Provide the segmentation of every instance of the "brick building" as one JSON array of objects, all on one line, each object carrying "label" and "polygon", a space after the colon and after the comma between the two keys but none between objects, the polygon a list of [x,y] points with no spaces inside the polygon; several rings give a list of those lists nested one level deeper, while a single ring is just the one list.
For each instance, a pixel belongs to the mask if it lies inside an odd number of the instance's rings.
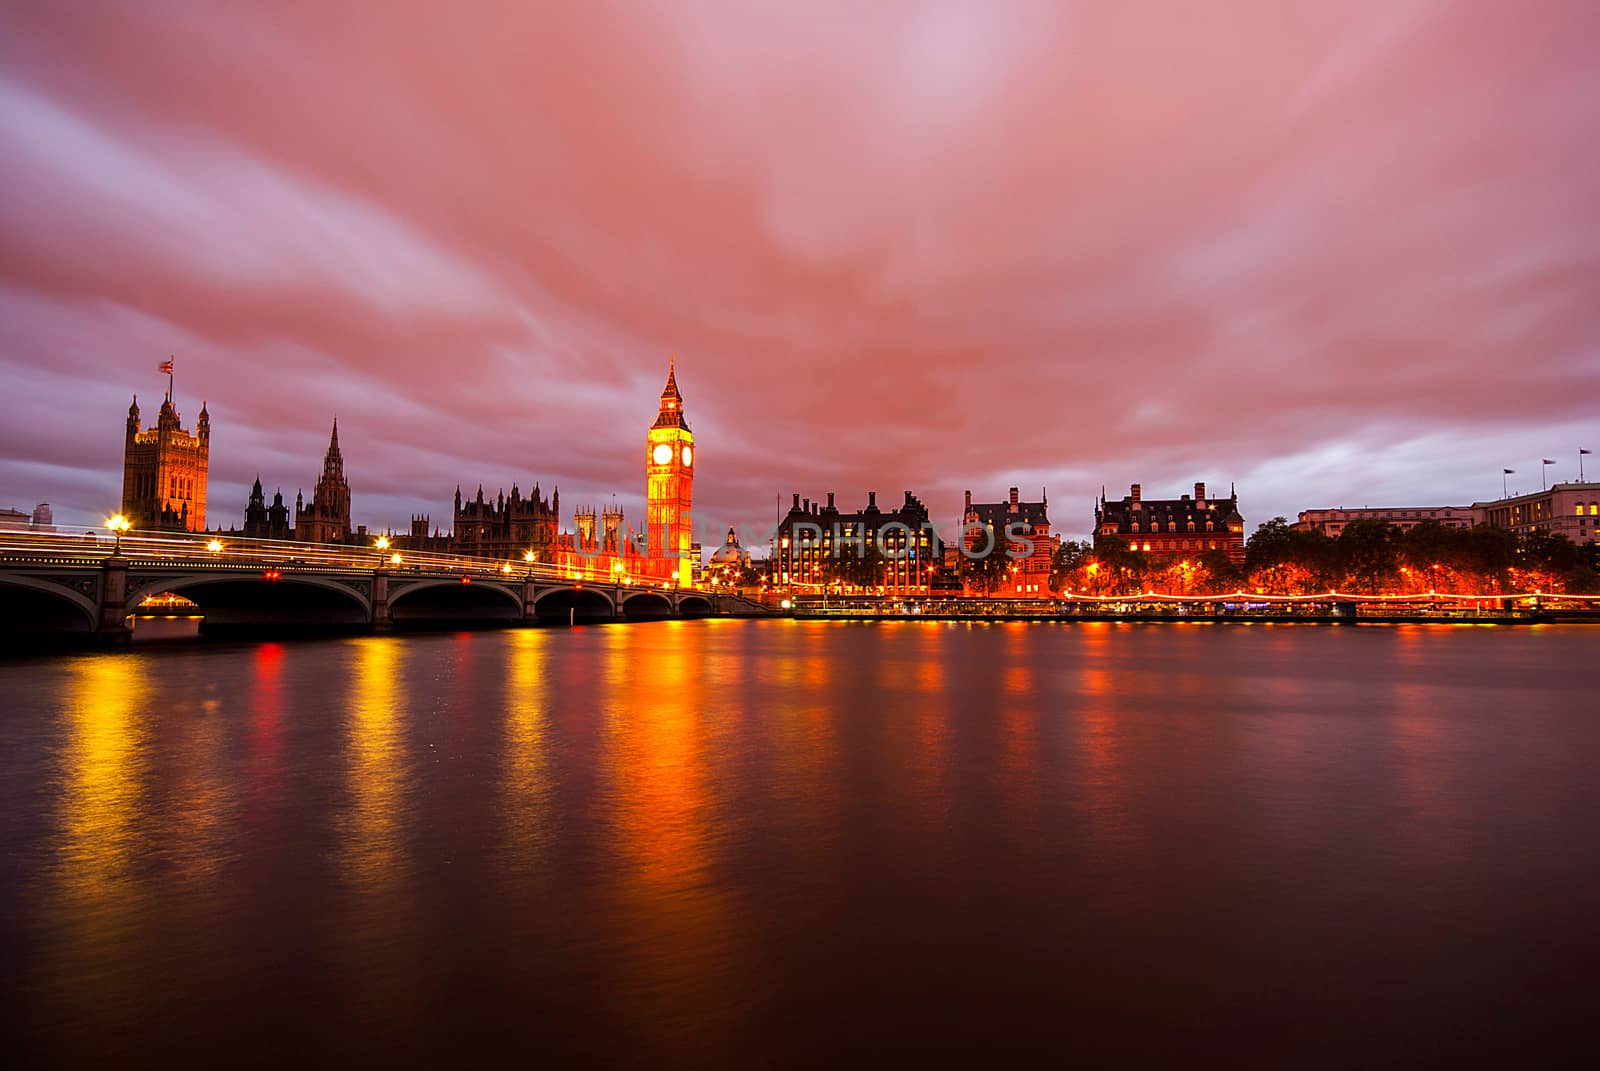
[{"label": "brick building", "polygon": [[1119,538],[1132,550],[1142,553],[1177,555],[1201,554],[1214,550],[1224,550],[1232,561],[1238,562],[1244,559],[1244,519],[1239,512],[1236,492],[1231,489],[1228,499],[1207,499],[1205,483],[1195,483],[1193,497],[1186,494],[1177,499],[1143,499],[1141,484],[1131,484],[1130,494],[1119,501],[1108,501],[1103,492],[1095,511],[1095,542],[1097,546],[1107,538]]}]

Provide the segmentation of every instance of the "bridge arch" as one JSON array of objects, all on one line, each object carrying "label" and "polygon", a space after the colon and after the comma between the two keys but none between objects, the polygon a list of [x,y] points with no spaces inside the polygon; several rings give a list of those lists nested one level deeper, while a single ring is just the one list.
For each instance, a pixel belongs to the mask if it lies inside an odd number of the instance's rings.
[{"label": "bridge arch", "polygon": [[546,588],[539,591],[534,601],[534,612],[537,617],[550,621],[611,620],[617,615],[617,608],[606,591],[593,587],[561,586]]},{"label": "bridge arch", "polygon": [[93,631],[98,623],[98,608],[94,600],[82,592],[53,581],[6,571],[0,573],[0,590],[12,588],[0,602],[19,602],[25,605],[7,608],[0,616],[0,631],[40,631],[43,617],[43,631]]},{"label": "bridge arch", "polygon": [[278,608],[288,605],[327,623],[356,624],[371,621],[371,603],[369,598],[351,585],[334,579],[287,572],[270,581],[258,573],[223,572],[206,574],[131,578],[125,605],[127,614],[133,615],[144,597],[162,592],[183,593],[198,605],[208,618],[223,616],[217,611],[243,611],[226,616],[249,617],[251,608],[264,608],[269,603]]},{"label": "bridge arch", "polygon": [[398,625],[431,621],[464,624],[471,622],[500,623],[519,621],[524,613],[520,583],[516,588],[490,581],[461,582],[460,578],[435,578],[397,584],[391,579],[388,600],[390,618]]},{"label": "bridge arch", "polygon": [[622,599],[620,609],[622,613],[631,618],[658,618],[671,616],[674,609],[672,601],[664,592],[641,589],[627,593]]},{"label": "bridge arch", "polygon": [[697,594],[687,594],[680,597],[678,604],[678,612],[682,615],[688,617],[700,617],[709,616],[713,611],[713,605],[708,597]]}]

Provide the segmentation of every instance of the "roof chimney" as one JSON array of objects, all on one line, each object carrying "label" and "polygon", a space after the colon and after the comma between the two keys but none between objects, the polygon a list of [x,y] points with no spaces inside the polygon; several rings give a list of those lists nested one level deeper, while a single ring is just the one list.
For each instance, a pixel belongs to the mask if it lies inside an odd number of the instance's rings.
[{"label": "roof chimney", "polygon": [[810,513],[811,511],[811,501],[808,497],[803,500],[803,512]]},{"label": "roof chimney", "polygon": [[1131,498],[1133,508],[1141,508],[1142,494],[1141,484],[1134,482],[1131,486]]},{"label": "roof chimney", "polygon": [[869,491],[869,508],[876,508],[876,491]]},{"label": "roof chimney", "polygon": [[1016,511],[1019,500],[1019,487],[1011,487],[1009,490],[1009,505],[1012,512]]},{"label": "roof chimney", "polygon": [[836,509],[835,504],[835,493],[830,491],[827,495],[827,507],[830,511]]},{"label": "roof chimney", "polygon": [[1197,509],[1204,509],[1206,495],[1204,482],[1196,482],[1194,486],[1194,495]]}]

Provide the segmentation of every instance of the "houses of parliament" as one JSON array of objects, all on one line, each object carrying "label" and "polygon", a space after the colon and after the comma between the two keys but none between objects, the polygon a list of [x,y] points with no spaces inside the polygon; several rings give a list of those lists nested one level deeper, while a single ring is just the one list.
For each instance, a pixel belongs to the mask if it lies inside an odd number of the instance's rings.
[{"label": "houses of parliament", "polygon": [[[689,582],[700,557],[691,530],[695,446],[676,381],[674,361],[669,371],[655,420],[646,432],[646,520],[642,532],[631,531],[620,507],[575,509],[570,530],[562,531],[559,489],[545,496],[536,482],[526,496],[515,483],[508,495],[502,491],[488,498],[481,484],[469,498],[456,488],[450,533],[441,533],[426,514],[413,515],[408,533],[387,533],[393,548],[550,563],[586,576],[611,577],[617,574],[663,581]],[[268,503],[258,474],[245,505],[242,527],[207,527],[207,481],[211,436],[209,412],[203,402],[193,434],[185,429],[169,390],[154,426],[141,430],[137,395],[129,408],[125,436],[122,514],[138,530],[204,533],[236,537],[368,546],[372,539],[365,526],[352,526],[352,499],[335,417],[322,467],[309,500],[298,490],[291,510],[279,488]]]}]

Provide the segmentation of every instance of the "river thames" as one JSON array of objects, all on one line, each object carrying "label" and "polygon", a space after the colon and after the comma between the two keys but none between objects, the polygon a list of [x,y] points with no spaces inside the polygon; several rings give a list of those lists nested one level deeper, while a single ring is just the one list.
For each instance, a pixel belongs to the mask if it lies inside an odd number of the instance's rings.
[{"label": "river thames", "polygon": [[1128,1060],[1160,1055],[1432,1062],[1459,1054],[1525,1056],[1591,1023],[1600,871],[1600,631],[1578,627],[1371,627],[709,621],[274,643],[206,644],[0,661],[5,740],[0,767],[5,1035],[28,1063],[156,1063],[175,1058],[416,1061],[505,1046],[536,1059],[652,1065],[839,1062],[897,1050],[968,1064],[1024,1051]]}]

